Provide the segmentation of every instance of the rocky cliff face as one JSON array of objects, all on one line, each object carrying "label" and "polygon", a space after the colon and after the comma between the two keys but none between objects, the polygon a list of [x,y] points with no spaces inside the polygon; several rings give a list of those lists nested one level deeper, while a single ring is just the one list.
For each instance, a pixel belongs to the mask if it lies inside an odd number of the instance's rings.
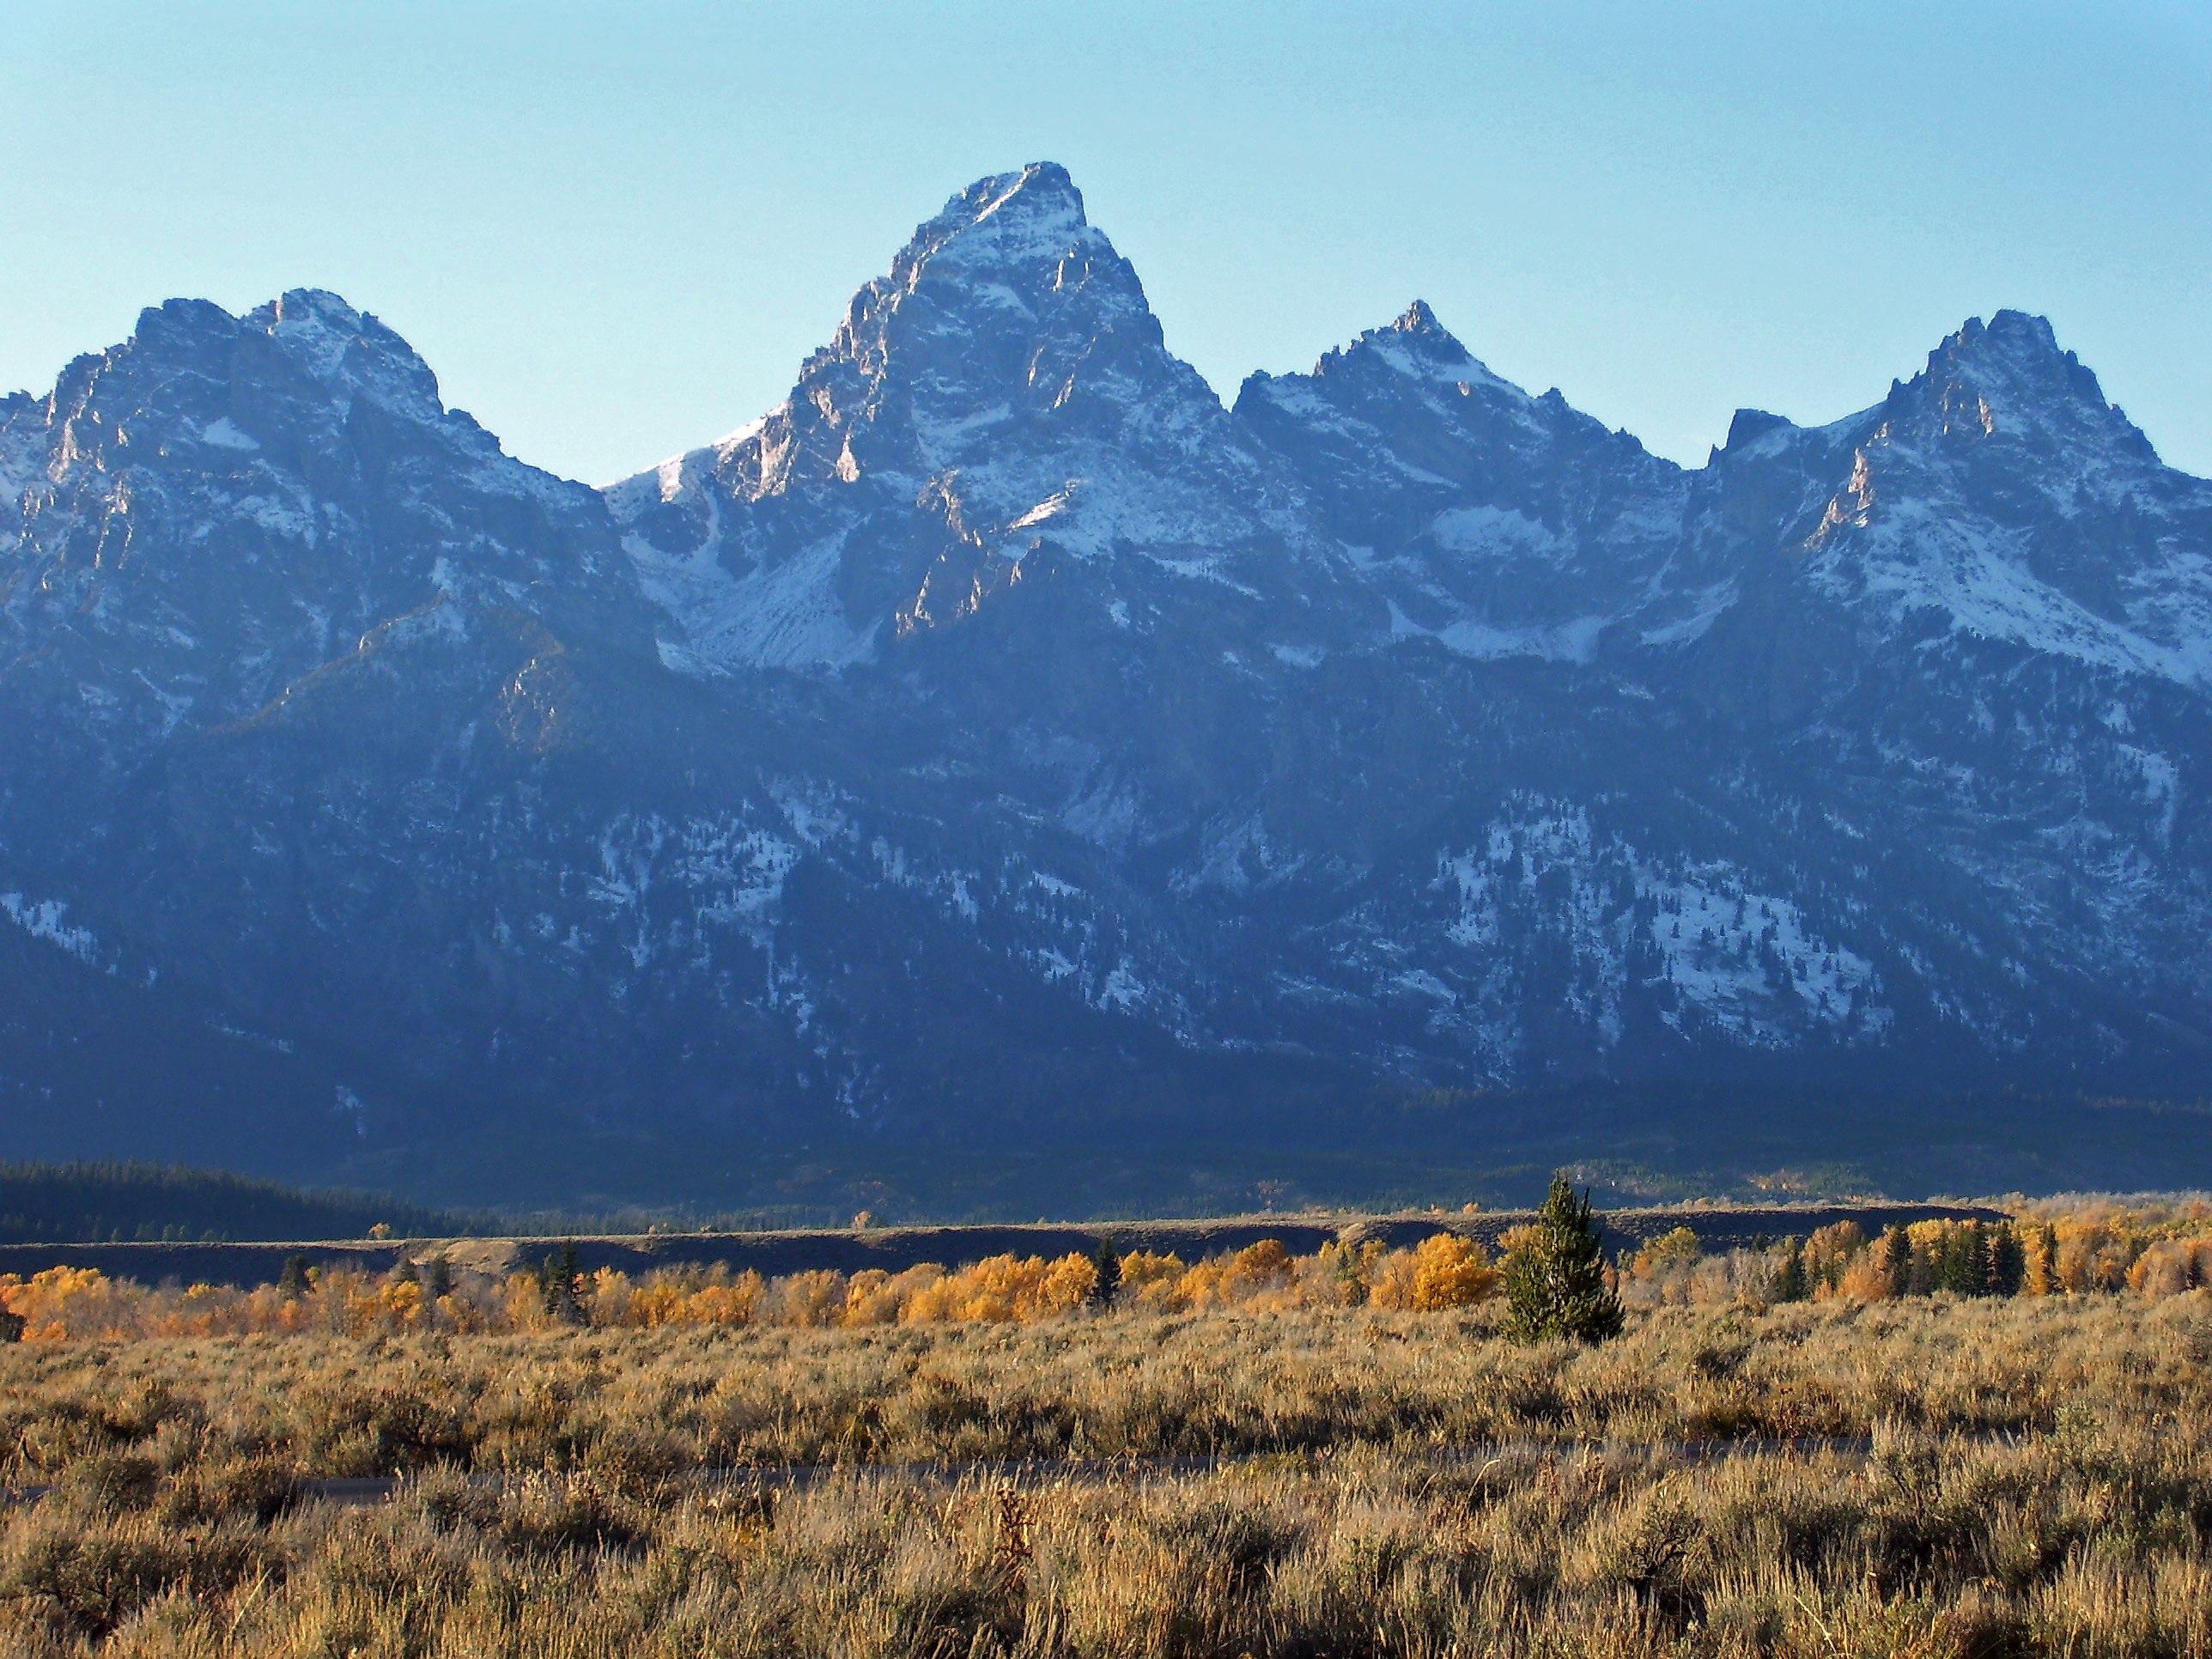
[{"label": "rocky cliff face", "polygon": [[[19,515],[0,578],[0,878],[21,977],[91,972],[191,1036],[196,1074],[276,1054],[325,1131],[369,1146],[549,1104],[625,1133],[686,1125],[785,1134],[1184,1115],[1316,1078],[1315,1114],[1366,1086],[1663,1077],[2050,1081],[2195,1093],[2212,1054],[2212,853],[2194,807],[2212,744],[2212,485],[2170,471],[2039,319],[1971,323],[1876,407],[1819,429],[1746,410],[1706,467],[1687,473],[1567,406],[1498,380],[1419,305],[1299,375],[1253,377],[1230,410],[1166,349],[1139,285],[1059,168],[1042,164],[964,191],[867,287],[777,410],[727,438],[596,494],[508,459],[389,331],[330,295],[298,292],[245,319],[181,301],[146,313],[133,340],[0,407],[0,486]],[[94,1084],[47,1062],[82,997],[54,994],[6,1071],[19,1109],[60,1139]]]}]

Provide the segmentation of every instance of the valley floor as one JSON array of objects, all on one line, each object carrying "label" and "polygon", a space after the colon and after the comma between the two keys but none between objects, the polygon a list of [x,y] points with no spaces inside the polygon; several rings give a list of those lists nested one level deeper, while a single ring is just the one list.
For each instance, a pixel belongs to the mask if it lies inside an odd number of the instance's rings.
[{"label": "valley floor", "polygon": [[[1495,1309],[1077,1315],[1030,1324],[585,1329],[534,1334],[189,1339],[22,1344],[0,1350],[0,1479],[50,1491],[0,1518],[0,1650],[26,1655],[1346,1655],[1561,1652],[2184,1654],[2212,1648],[2212,1293],[2122,1294],[1638,1309],[1624,1337],[1598,1348],[1510,1346],[1494,1330]],[[312,1496],[306,1478],[404,1476],[388,1501],[345,1509]],[[1068,1459],[1215,1459],[1059,1477],[1049,1462]],[[832,1467],[781,1491],[727,1473],[789,1464]],[[1692,1456],[1680,1442],[1852,1441]],[[1030,1458],[1030,1473],[912,1466]]]}]

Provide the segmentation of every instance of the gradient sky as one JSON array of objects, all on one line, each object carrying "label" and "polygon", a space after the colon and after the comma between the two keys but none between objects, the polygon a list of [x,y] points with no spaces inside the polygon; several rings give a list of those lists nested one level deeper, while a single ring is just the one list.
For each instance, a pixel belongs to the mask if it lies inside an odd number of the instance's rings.
[{"label": "gradient sky", "polygon": [[1539,392],[1548,386],[1676,459],[1699,462],[1741,404],[1819,422],[1874,402],[1964,319],[2008,305],[2045,313],[2173,464],[2212,475],[2212,5],[2118,0],[1811,3],[1122,3],[530,5],[0,0],[0,386],[45,391],[70,356],[124,338],[141,306],[191,294],[243,311],[289,286],[331,287],[398,328],[514,454],[600,483],[731,429],[781,399],[800,361],[920,222],[972,178],[1048,157],[1070,167],[1097,222],[1137,265],[1173,348],[1229,397],[1248,371],[1295,369],[1419,296],[1492,368]]}]

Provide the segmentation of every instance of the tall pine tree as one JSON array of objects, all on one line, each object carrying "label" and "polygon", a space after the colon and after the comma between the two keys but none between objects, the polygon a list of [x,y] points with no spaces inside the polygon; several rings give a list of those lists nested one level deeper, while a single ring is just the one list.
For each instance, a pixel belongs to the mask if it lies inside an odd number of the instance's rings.
[{"label": "tall pine tree", "polygon": [[1809,1289],[1802,1241],[1792,1238],[1781,1268],[1775,1277],[1773,1299],[1778,1302],[1796,1302],[1807,1299]]},{"label": "tall pine tree", "polygon": [[1881,1246],[1881,1267],[1892,1296],[1901,1297],[1913,1291],[1914,1268],[1913,1251],[1909,1234],[1902,1225],[1893,1225],[1885,1233]]},{"label": "tall pine tree", "polygon": [[1620,1304],[1605,1279],[1601,1237],[1587,1194],[1578,1199],[1563,1175],[1554,1175],[1546,1204],[1532,1230],[1510,1253],[1504,1268],[1509,1335],[1526,1344],[1563,1337],[1595,1344],[1620,1333],[1624,1321]]},{"label": "tall pine tree", "polygon": [[1096,1276],[1093,1285],[1086,1299],[1091,1306],[1103,1309],[1112,1305],[1120,1284],[1121,1260],[1111,1237],[1100,1240],[1093,1259],[1093,1265]]},{"label": "tall pine tree", "polygon": [[2015,1225],[2006,1223],[1995,1230],[1990,1245],[1990,1279],[1992,1293],[2001,1297],[2011,1297],[2020,1293],[2025,1282],[2027,1262],[2026,1253]]},{"label": "tall pine tree", "polygon": [[574,1241],[564,1241],[558,1250],[547,1255],[540,1267],[538,1279],[545,1312],[565,1323],[581,1324],[583,1316],[579,1297],[581,1275],[578,1253]]}]

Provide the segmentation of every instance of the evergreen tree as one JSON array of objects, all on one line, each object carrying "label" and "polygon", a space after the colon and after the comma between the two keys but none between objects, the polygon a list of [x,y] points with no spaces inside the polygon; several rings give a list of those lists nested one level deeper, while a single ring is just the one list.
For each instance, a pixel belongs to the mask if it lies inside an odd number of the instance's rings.
[{"label": "evergreen tree", "polygon": [[1946,1229],[1941,1244],[1936,1274],[1936,1289],[1962,1296],[1976,1294],[1977,1287],[1973,1280],[1969,1227],[1952,1226]]},{"label": "evergreen tree", "polygon": [[1359,1246],[1350,1244],[1340,1244],[1334,1247],[1335,1270],[1340,1298],[1346,1306],[1364,1305],[1369,1299],[1370,1289],[1364,1271],[1363,1252]]},{"label": "evergreen tree", "polygon": [[1840,1288],[1844,1270],[1844,1258],[1840,1254],[1831,1253],[1822,1255],[1812,1267],[1812,1275],[1817,1285],[1833,1293]]},{"label": "evergreen tree", "polygon": [[1808,1285],[1802,1240],[1791,1239],[1784,1261],[1776,1277],[1773,1297],[1776,1302],[1797,1302],[1808,1299]]},{"label": "evergreen tree", "polygon": [[545,1311],[566,1323],[580,1323],[582,1315],[577,1295],[581,1274],[574,1242],[564,1241],[559,1249],[545,1256],[538,1275]]},{"label": "evergreen tree", "polygon": [[2003,1297],[2019,1295],[2026,1278],[2026,1253],[2016,1228],[2009,1224],[1996,1229],[1990,1247],[1990,1286],[1992,1293]]},{"label": "evergreen tree", "polygon": [[1121,1275],[1120,1259],[1110,1237],[1101,1240],[1093,1259],[1096,1279],[1088,1299],[1091,1306],[1103,1309],[1110,1307],[1119,1286]]},{"label": "evergreen tree", "polygon": [[1913,1254],[1910,1236],[1902,1225],[1892,1225],[1886,1232],[1882,1244],[1881,1267],[1893,1296],[1904,1296],[1913,1290]]},{"label": "evergreen tree", "polygon": [[2051,1224],[2046,1223],[2039,1229],[2039,1242],[2042,1290],[2045,1294],[2057,1294],[2061,1290],[2057,1267],[2058,1252],[2055,1228]]},{"label": "evergreen tree", "polygon": [[27,1324],[26,1317],[0,1307],[0,1344],[15,1343],[22,1340]]},{"label": "evergreen tree", "polygon": [[1911,1287],[1913,1294],[1930,1295],[1942,1287],[1945,1261],[1946,1235],[1939,1231],[1924,1243],[1916,1246],[1912,1252]]},{"label": "evergreen tree", "polygon": [[1994,1268],[1990,1228],[1978,1221],[1968,1224],[1962,1276],[1966,1286],[1966,1294],[1977,1297],[1989,1297],[1994,1291]]},{"label": "evergreen tree", "polygon": [[295,1254],[288,1257],[283,1265],[278,1284],[279,1291],[289,1298],[305,1295],[311,1286],[309,1260],[303,1255]]},{"label": "evergreen tree", "polygon": [[1601,1237],[1587,1194],[1578,1200],[1564,1175],[1554,1175],[1546,1203],[1530,1234],[1510,1253],[1504,1272],[1509,1307],[1507,1331],[1516,1340],[1528,1343],[1563,1337],[1595,1344],[1620,1333],[1624,1320],[1619,1300],[1606,1282]]},{"label": "evergreen tree", "polygon": [[450,1294],[453,1289],[452,1268],[448,1259],[441,1255],[430,1259],[424,1280],[425,1296],[433,1302]]}]

